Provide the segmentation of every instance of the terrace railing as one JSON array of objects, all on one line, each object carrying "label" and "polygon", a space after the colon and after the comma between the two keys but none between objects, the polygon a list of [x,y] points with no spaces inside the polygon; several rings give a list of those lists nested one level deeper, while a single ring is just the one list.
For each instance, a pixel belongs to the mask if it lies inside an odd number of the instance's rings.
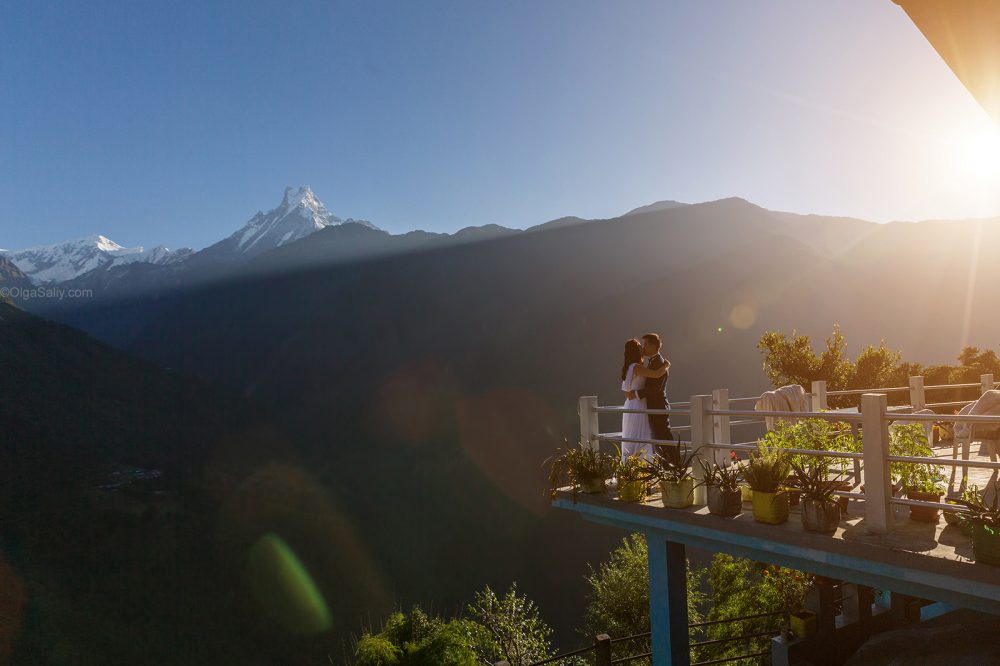
[{"label": "terrace railing", "polygon": [[[964,481],[971,467],[999,471],[1000,462],[970,460],[971,436],[962,442],[962,456],[958,457],[956,441],[951,458],[894,456],[889,451],[889,426],[896,421],[925,423],[928,433],[934,423],[966,423],[1000,428],[1000,416],[987,416],[914,412],[926,409],[958,409],[976,400],[927,402],[927,392],[979,389],[980,393],[997,387],[992,374],[987,374],[977,383],[926,386],[923,376],[911,377],[907,387],[827,391],[825,381],[812,382],[809,411],[761,411],[735,406],[756,402],[758,397],[730,398],[726,389],[714,390],[711,395],[694,395],[688,402],[671,404],[668,409],[628,409],[618,406],[600,406],[596,396],[584,396],[578,399],[582,444],[598,448],[602,442],[632,442],[671,446],[687,445],[698,451],[698,457],[722,462],[733,451],[751,451],[756,449],[757,437],[741,441],[733,435],[735,429],[753,427],[763,430],[765,416],[785,420],[820,419],[851,424],[852,429],[863,432],[861,452],[791,448],[781,449],[792,454],[854,461],[854,487],[863,487],[863,492],[841,491],[836,494],[864,501],[865,526],[871,533],[887,533],[893,530],[893,504],[963,510],[960,506],[893,497],[889,463],[912,463],[961,468]],[[619,432],[600,432],[599,415],[625,413],[666,414],[672,417],[671,431],[680,436],[672,441],[627,439]],[[859,397],[858,407],[828,409],[829,396]],[[888,395],[907,392],[910,405],[888,407]],[[695,492],[695,503],[705,504],[705,488],[699,484]],[[695,465],[694,472],[697,478],[702,474],[701,465]],[[675,417],[688,423],[675,423]]]}]

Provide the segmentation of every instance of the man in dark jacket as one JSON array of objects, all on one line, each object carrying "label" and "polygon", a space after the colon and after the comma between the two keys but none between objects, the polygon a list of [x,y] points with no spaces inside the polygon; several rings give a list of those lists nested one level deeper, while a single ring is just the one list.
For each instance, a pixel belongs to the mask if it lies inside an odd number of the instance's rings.
[{"label": "man in dark jacket", "polygon": [[[669,361],[665,360],[660,353],[661,337],[653,332],[642,336],[643,348],[643,356],[648,358],[644,366],[656,370],[666,364],[668,368],[667,372],[660,378],[647,378],[644,388],[638,391],[638,398],[645,398],[647,409],[665,409],[670,406],[666,396],[666,385],[669,374]],[[674,440],[669,425],[669,415],[663,414],[648,414],[653,440]],[[677,448],[673,446],[657,445],[660,455],[671,460],[676,460],[678,456]]]}]

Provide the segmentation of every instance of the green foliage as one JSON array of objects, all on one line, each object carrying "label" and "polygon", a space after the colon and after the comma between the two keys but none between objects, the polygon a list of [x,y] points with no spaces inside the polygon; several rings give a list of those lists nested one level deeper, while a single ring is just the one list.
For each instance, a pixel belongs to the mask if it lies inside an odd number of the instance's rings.
[{"label": "green foliage", "polygon": [[505,659],[513,666],[523,666],[548,658],[550,654],[549,637],[553,632],[543,621],[535,604],[526,597],[517,593],[517,588],[515,583],[504,596],[499,598],[489,586],[475,595],[475,601],[467,608],[472,620],[465,623],[468,641],[482,663],[492,664]]},{"label": "green foliage", "polygon": [[[765,446],[786,449],[794,448],[821,451],[839,451],[862,452],[860,440],[855,437],[849,425],[842,422],[834,422],[823,419],[805,419],[793,422],[777,420],[774,429],[765,434],[761,440]],[[850,463],[849,459],[810,456],[805,454],[789,454],[790,463],[801,467],[808,465],[820,465],[827,469],[835,467],[843,474]]]},{"label": "green foliage", "polygon": [[780,486],[784,484],[791,470],[789,455],[761,441],[758,445],[758,449],[750,454],[749,461],[744,472],[744,478],[754,491],[767,492],[777,492]]},{"label": "green foliage", "polygon": [[[689,624],[697,624],[704,620],[726,620],[773,611],[792,610],[800,607],[811,580],[809,576],[797,571],[759,564],[725,555],[716,555],[706,570],[688,569],[687,581]],[[611,553],[610,560],[591,570],[586,582],[590,586],[584,633],[589,638],[599,633],[607,633],[614,638],[649,632],[647,549],[645,538],[637,533],[624,539],[621,546]],[[715,624],[692,630],[691,641],[697,641],[735,637],[779,628],[786,622],[784,617],[776,616]],[[723,658],[765,649],[769,639],[762,637],[748,645],[745,640],[696,648],[693,658],[698,661]],[[650,647],[640,641],[615,644],[615,659],[646,652]],[[706,617],[699,611],[707,605],[711,607]],[[710,591],[709,597],[702,590],[706,580]]]},{"label": "green foliage", "polygon": [[815,380],[826,380],[829,391],[845,388],[853,373],[852,364],[844,358],[845,340],[837,326],[832,333],[825,341],[826,347],[819,355],[813,351],[809,336],[797,334],[794,330],[789,338],[782,332],[770,331],[764,333],[758,343],[758,348],[764,355],[764,370],[774,387],[797,384],[807,387]]},{"label": "green foliage", "polygon": [[[584,633],[588,640],[600,633],[606,633],[613,637],[625,637],[650,631],[647,545],[644,535],[633,534],[623,540],[622,544],[611,553],[610,560],[599,565],[597,569],[592,568],[586,578],[588,588],[588,604],[586,609]],[[704,595],[700,590],[701,574],[689,567],[687,575],[688,606],[689,622],[700,623],[701,615],[699,610],[703,603]],[[634,640],[626,644],[615,644],[615,657],[619,658],[648,651],[648,641]]]},{"label": "green foliage", "polygon": [[[798,384],[808,388],[813,380],[826,380],[828,391],[907,386],[909,376],[923,375],[927,385],[936,385],[978,382],[982,374],[991,373],[1000,378],[1000,358],[994,350],[981,350],[975,347],[965,347],[959,355],[957,366],[941,365],[923,367],[920,363],[904,361],[900,352],[888,350],[883,340],[877,347],[870,345],[866,346],[853,362],[845,356],[846,342],[837,326],[825,341],[825,348],[818,354],[813,350],[809,336],[797,334],[793,329],[790,337],[778,331],[765,332],[757,344],[764,357],[764,370],[775,388],[790,384]],[[943,402],[977,398],[979,394],[976,388],[939,391],[934,398]],[[832,408],[855,404],[850,396],[831,396],[828,401]],[[908,399],[905,393],[889,395],[890,404],[902,404]]]},{"label": "green foliage", "polygon": [[[710,589],[711,609],[706,616],[709,621],[724,620],[777,611],[795,610],[800,607],[811,582],[811,577],[807,574],[786,568],[761,564],[723,554],[716,554],[707,570],[707,579]],[[706,626],[705,637],[710,640],[733,637],[779,629],[786,621],[786,617],[777,616],[733,621]],[[721,659],[766,649],[770,639],[762,637],[749,642],[737,641],[702,647],[696,658],[700,660]]]},{"label": "green foliage", "polygon": [[676,457],[668,457],[656,455],[660,465],[657,471],[657,477],[662,481],[670,483],[679,483],[685,480],[693,478],[693,465],[694,461],[697,457],[698,449],[687,451],[686,455],[682,453]]},{"label": "green foliage", "polygon": [[840,489],[841,481],[839,477],[831,479],[828,476],[828,471],[826,467],[820,464],[808,465],[804,466],[793,462],[792,466],[795,474],[795,486],[800,490],[803,499],[814,500],[830,506],[837,501],[834,492]]},{"label": "green foliage", "polygon": [[440,618],[428,615],[418,607],[414,607],[408,616],[398,612],[390,616],[379,635],[365,634],[357,645],[355,656],[358,666],[477,666],[479,662],[475,653],[469,644],[467,623],[460,620],[445,621]]},{"label": "green foliage", "polygon": [[581,481],[594,480],[605,480],[615,475],[618,465],[618,461],[620,457],[591,448],[582,443],[578,446],[559,451],[546,461],[550,464],[549,480],[550,486],[550,493],[554,495],[555,491],[563,485],[571,485],[575,491],[579,489]]},{"label": "green foliage", "polygon": [[365,635],[358,643],[355,656],[358,666],[394,666],[400,663],[403,653],[401,649],[395,645],[388,639],[382,636]]},{"label": "green foliage", "polygon": [[964,490],[961,499],[955,500],[956,503],[963,505],[970,510],[962,515],[960,520],[981,526],[989,526],[996,530],[1000,529],[1000,494],[995,486],[991,491],[992,500],[988,502],[985,497],[986,492],[980,492],[978,486],[974,486]]},{"label": "green foliage", "polygon": [[725,491],[734,491],[738,490],[740,481],[742,480],[744,472],[744,465],[737,462],[727,465],[721,465],[716,462],[707,463],[703,460],[698,460],[704,472],[704,485],[717,487]]},{"label": "green foliage", "polygon": [[617,475],[619,483],[628,483],[640,481],[650,484],[658,478],[659,472],[657,468],[640,455],[636,454],[631,454],[618,464]]},{"label": "green foliage", "polygon": [[[931,493],[939,492],[945,479],[941,466],[928,464],[897,462],[890,462],[890,475],[903,484],[904,488]],[[916,422],[912,423],[896,423],[890,429],[889,453],[894,456],[923,457],[933,457],[933,452],[929,445],[923,424]]]}]

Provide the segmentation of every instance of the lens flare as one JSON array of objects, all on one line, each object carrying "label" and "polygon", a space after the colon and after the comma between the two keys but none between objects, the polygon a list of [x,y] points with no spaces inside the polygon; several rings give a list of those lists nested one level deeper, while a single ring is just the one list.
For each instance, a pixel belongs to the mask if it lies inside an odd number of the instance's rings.
[{"label": "lens flare", "polygon": [[332,623],[331,612],[321,592],[304,565],[284,540],[276,534],[269,533],[259,538],[249,552],[248,573],[254,595],[267,614],[289,631],[298,634],[312,634],[321,633],[329,629]]}]

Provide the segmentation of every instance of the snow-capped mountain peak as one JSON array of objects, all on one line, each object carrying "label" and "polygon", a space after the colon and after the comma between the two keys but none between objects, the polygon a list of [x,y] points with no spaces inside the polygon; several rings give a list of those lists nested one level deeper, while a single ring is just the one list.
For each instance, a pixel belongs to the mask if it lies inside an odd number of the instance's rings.
[{"label": "snow-capped mountain peak", "polygon": [[192,251],[185,249],[175,253],[162,246],[147,251],[142,247],[127,248],[102,235],[94,234],[83,238],[19,250],[0,251],[35,283],[57,283],[69,280],[109,263],[114,265],[139,262],[158,263],[169,263],[187,256]]},{"label": "snow-capped mountain peak", "polygon": [[[266,213],[259,212],[228,238],[203,251],[214,256],[227,256],[244,260],[298,240],[327,227],[341,224],[345,221],[331,213],[308,185],[296,187],[286,187],[280,205]],[[364,223],[373,228],[370,223]]]}]

